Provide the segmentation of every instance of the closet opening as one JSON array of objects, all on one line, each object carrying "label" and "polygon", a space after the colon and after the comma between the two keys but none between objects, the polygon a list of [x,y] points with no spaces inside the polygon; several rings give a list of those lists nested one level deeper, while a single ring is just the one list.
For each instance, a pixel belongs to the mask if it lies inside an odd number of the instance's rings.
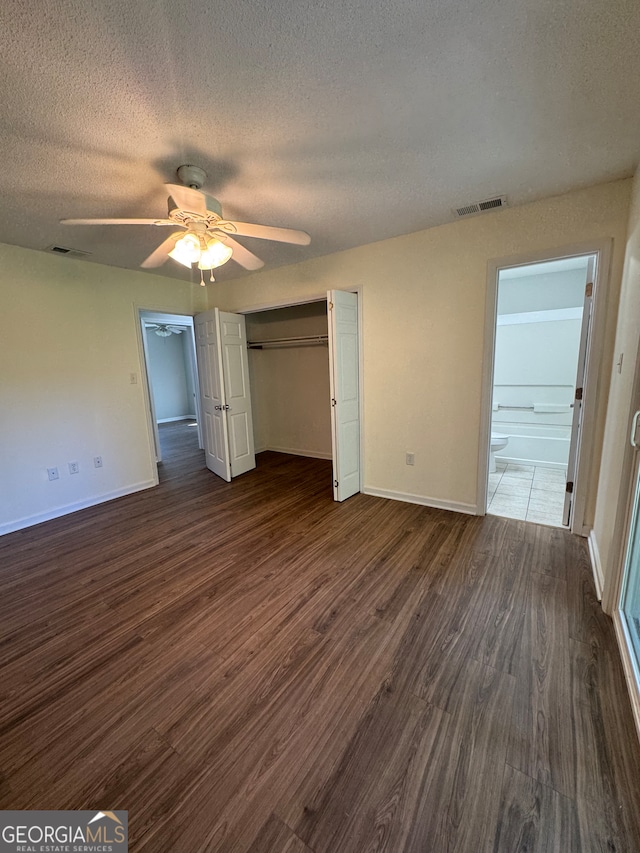
[{"label": "closet opening", "polygon": [[262,306],[239,313],[225,312],[216,307],[194,317],[203,439],[207,469],[228,482],[256,467],[256,453],[268,451],[312,458],[331,460],[333,499],[340,502],[360,491],[361,418],[360,377],[361,349],[360,345],[358,293],[332,289],[326,299],[281,306]]},{"label": "closet opening", "polygon": [[252,394],[255,453],[270,451],[327,460],[332,460],[330,371],[327,305],[327,300],[271,309],[245,315],[246,321],[249,371]]}]

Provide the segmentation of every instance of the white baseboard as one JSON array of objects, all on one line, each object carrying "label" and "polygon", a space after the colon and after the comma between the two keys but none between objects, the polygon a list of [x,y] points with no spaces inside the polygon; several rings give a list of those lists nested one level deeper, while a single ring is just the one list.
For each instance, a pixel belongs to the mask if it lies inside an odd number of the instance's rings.
[{"label": "white baseboard", "polygon": [[14,532],[47,521],[73,513],[79,510],[100,504],[133,493],[156,486],[158,481],[152,480],[143,482],[124,487],[111,492],[91,497],[84,500],[58,507],[48,511],[19,519],[0,525],[0,536]]},{"label": "white baseboard", "polygon": [[365,486],[362,490],[363,493],[374,496],[437,508],[465,514],[477,515],[477,506],[474,504],[470,504],[444,500],[418,495]]},{"label": "white baseboard", "polygon": [[596,538],[593,528],[588,535],[587,541],[595,587],[598,600],[602,601],[602,593],[604,586],[604,577]]},{"label": "white baseboard", "polygon": [[197,416],[190,414],[186,414],[178,416],[167,418],[157,419],[157,423],[160,424],[179,421],[184,420],[195,420]]},{"label": "white baseboard", "polygon": [[640,673],[636,671],[630,652],[629,647],[630,640],[618,609],[613,612],[613,622],[617,641],[633,712],[634,720],[638,737],[640,740]]},{"label": "white baseboard", "polygon": [[331,460],[332,456],[331,452],[324,452],[312,450],[307,450],[295,448],[288,448],[272,446],[267,446],[265,450],[287,454],[312,458]]}]

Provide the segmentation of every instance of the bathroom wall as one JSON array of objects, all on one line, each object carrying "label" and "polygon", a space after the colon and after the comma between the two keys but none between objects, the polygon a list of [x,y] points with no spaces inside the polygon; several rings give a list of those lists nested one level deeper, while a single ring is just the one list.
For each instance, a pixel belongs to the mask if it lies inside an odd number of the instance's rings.
[{"label": "bathroom wall", "polygon": [[[492,431],[510,435],[509,445],[497,455],[496,459],[553,467],[566,465],[569,449],[572,415],[571,403],[574,395],[578,351],[581,326],[581,316],[574,319],[556,319],[511,323],[496,326],[496,339]],[[541,313],[555,315],[554,311]]]},{"label": "bathroom wall", "polygon": [[501,460],[552,467],[565,467],[568,459],[573,409],[571,405],[574,395],[587,265],[587,260],[569,263],[569,267],[578,262],[578,268],[563,268],[564,262],[540,265],[529,268],[529,274],[523,275],[523,270],[509,270],[501,274],[499,283],[495,354],[492,431],[510,436],[509,444],[495,457]]}]

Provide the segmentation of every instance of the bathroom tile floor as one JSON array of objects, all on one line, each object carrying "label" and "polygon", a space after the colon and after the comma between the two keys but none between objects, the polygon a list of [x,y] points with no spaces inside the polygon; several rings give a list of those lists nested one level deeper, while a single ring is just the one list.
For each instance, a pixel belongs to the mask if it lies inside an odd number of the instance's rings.
[{"label": "bathroom tile floor", "polygon": [[496,462],[497,473],[489,474],[488,487],[488,514],[524,520],[533,522],[561,527],[566,483],[566,468],[550,468],[521,464]]}]

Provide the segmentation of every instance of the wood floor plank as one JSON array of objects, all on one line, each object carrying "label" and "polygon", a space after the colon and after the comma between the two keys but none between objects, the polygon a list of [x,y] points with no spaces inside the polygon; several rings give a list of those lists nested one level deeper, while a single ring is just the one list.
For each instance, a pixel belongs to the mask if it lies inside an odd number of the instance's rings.
[{"label": "wood floor plank", "polygon": [[508,729],[505,723],[511,712],[515,682],[512,676],[469,659],[461,678],[463,694],[430,764],[418,808],[407,822],[406,837],[401,848],[407,851],[440,850],[461,853],[478,850],[490,850],[495,836],[500,806],[500,786],[508,745]]},{"label": "wood floor plank", "polygon": [[[383,620],[369,616],[354,627],[337,643],[325,635],[306,661],[306,678],[291,676],[287,684],[277,684],[264,699],[262,709],[239,726],[233,718],[222,718],[216,730],[213,714],[181,741],[172,740],[178,752],[189,761],[204,760],[211,771],[206,785],[194,783],[174,810],[145,842],[150,850],[156,849],[157,834],[173,833],[170,840],[175,841],[177,832],[188,850],[243,850],[269,813],[270,803],[293,784],[292,775],[298,767],[307,774],[335,750],[340,755],[390,663],[397,645]],[[213,809],[215,817],[206,833],[206,847],[198,847],[199,834],[193,819],[203,808]]]},{"label": "wood floor plank", "polygon": [[[317,853],[354,848],[359,850],[392,851],[403,849],[402,837],[406,830],[405,820],[416,808],[421,800],[423,782],[433,748],[433,741],[443,730],[444,713],[414,696],[390,692],[384,686],[375,697],[338,765],[314,798],[306,803],[295,826],[296,833]],[[392,729],[395,736],[388,737]]]},{"label": "wood floor plank", "polygon": [[489,566],[490,578],[483,578],[480,582],[489,601],[488,608],[481,608],[477,603],[474,608],[480,616],[476,629],[476,645],[472,656],[485,664],[512,674],[517,672],[529,598],[530,573],[522,570],[532,558],[532,549],[524,542],[506,540],[499,555],[492,559]]},{"label": "wood floor plank", "polygon": [[549,575],[531,573],[530,600],[524,631],[517,677],[518,686],[511,723],[511,741],[507,761],[513,767],[569,797],[575,797],[576,781],[574,770],[576,763],[574,722],[571,715],[569,645],[566,582]]},{"label": "wood floor plank", "polygon": [[502,788],[502,796],[498,826],[492,851],[496,853],[575,853],[586,853],[596,849],[591,846],[583,846],[580,839],[576,806],[574,801],[506,764]]},{"label": "wood floor plank", "polygon": [[[595,850],[620,851],[625,849],[625,838],[640,832],[640,815],[636,809],[629,810],[627,802],[620,794],[628,784],[633,784],[632,777],[640,757],[640,747],[629,728],[627,709],[629,698],[617,692],[625,681],[620,661],[597,643],[590,646],[571,639],[572,684],[573,696],[572,717],[576,727],[576,748],[577,752],[576,781],[578,813],[582,835]],[[627,741],[627,748],[620,750],[620,744]],[[617,731],[622,724],[624,731]],[[628,830],[620,831],[626,825]]]},{"label": "wood floor plank", "polygon": [[358,494],[340,505],[332,500],[330,462],[272,453],[259,454],[257,468],[227,484],[206,470],[193,427],[178,423],[161,426],[160,486],[0,538],[0,804],[5,808],[79,808],[101,806],[129,809],[131,853],[374,853],[511,853],[515,850],[628,853],[640,850],[640,753],[612,626],[595,599],[585,542],[562,530],[496,517],[480,518]]},{"label": "wood floor plank", "polygon": [[193,694],[213,668],[222,666],[213,652],[196,647],[186,639],[181,647],[172,647],[176,656],[169,655],[167,646],[151,646],[141,641],[118,655],[69,692],[53,695],[32,714],[17,723],[3,740],[3,766],[9,771],[13,792],[34,797],[60,789],[71,788],[78,791],[75,780],[79,777],[79,787],[87,764],[94,773],[125,757],[133,744],[154,724],[160,725],[168,716],[182,717],[191,706]]},{"label": "wood floor plank", "polygon": [[251,843],[250,850],[254,853],[291,853],[314,853],[299,837],[273,813],[263,826],[256,837]]}]

